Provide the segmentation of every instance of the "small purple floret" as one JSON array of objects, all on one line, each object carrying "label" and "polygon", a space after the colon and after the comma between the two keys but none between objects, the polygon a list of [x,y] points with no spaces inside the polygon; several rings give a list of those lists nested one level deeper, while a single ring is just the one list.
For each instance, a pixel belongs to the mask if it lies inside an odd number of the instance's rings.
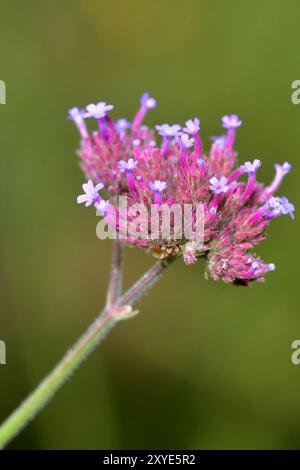
[{"label": "small purple floret", "polygon": [[117,132],[123,132],[130,128],[131,126],[130,122],[126,119],[125,118],[121,118],[117,120],[115,124]]},{"label": "small purple floret", "polygon": [[99,102],[96,104],[91,104],[87,105],[86,109],[86,113],[84,113],[84,117],[87,118],[92,117],[96,119],[100,119],[104,117],[105,117],[106,113],[114,108],[114,106],[112,105],[107,105],[106,102]]},{"label": "small purple floret", "polygon": [[191,135],[194,135],[198,133],[200,129],[200,120],[197,118],[193,119],[195,120],[190,119],[185,122],[185,127],[183,129],[184,132]]},{"label": "small purple floret", "polygon": [[72,119],[75,123],[82,119],[83,118],[83,114],[77,107],[73,107],[68,111],[68,115],[70,119]]},{"label": "small purple floret", "polygon": [[158,180],[153,181],[155,182],[149,182],[149,188],[153,191],[158,193],[162,193],[167,187],[167,182]]},{"label": "small purple floret", "polygon": [[132,158],[129,158],[127,162],[123,160],[120,160],[118,163],[119,168],[122,173],[125,172],[132,172],[136,167],[138,163],[137,161]]},{"label": "small purple floret", "polygon": [[188,149],[189,148],[193,146],[195,142],[195,140],[194,138],[190,138],[188,134],[182,134],[181,137],[181,143],[183,147]]},{"label": "small purple floret", "polygon": [[94,185],[92,181],[93,180],[88,180],[88,182],[82,185],[85,194],[79,195],[77,198],[77,202],[78,204],[85,203],[85,206],[88,207],[93,204],[97,202],[100,202],[100,197],[98,193],[104,186],[102,183],[98,183],[95,187]]},{"label": "small purple floret", "polygon": [[279,209],[282,215],[286,215],[289,214],[294,221],[294,215],[293,213],[295,209],[294,205],[291,203],[289,201],[286,197],[281,197],[281,204]]},{"label": "small purple floret", "polygon": [[276,162],[275,166],[276,172],[281,173],[282,176],[284,176],[290,172],[292,167],[288,162],[286,162],[282,164],[277,164]]},{"label": "small purple floret", "polygon": [[268,202],[269,207],[274,210],[276,210],[280,208],[281,204],[281,198],[279,197],[271,197]]},{"label": "small purple floret", "polygon": [[143,93],[140,100],[141,105],[148,109],[150,109],[155,108],[157,103],[156,99],[155,99],[148,94],[150,93]]},{"label": "small purple floret", "polygon": [[233,114],[229,115],[223,116],[222,121],[222,126],[227,129],[235,129],[241,126],[242,124],[242,122],[237,115]]},{"label": "small purple floret", "polygon": [[294,221],[294,214],[295,208],[293,204],[289,202],[289,200],[285,197],[271,197],[268,202],[269,207],[274,210],[271,213],[271,217],[274,217],[280,215],[285,215],[289,214]]},{"label": "small purple floret", "polygon": [[242,166],[245,172],[250,173],[255,173],[259,167],[260,167],[262,163],[259,159],[255,159],[252,163],[249,161],[245,162]]},{"label": "small purple floret", "polygon": [[101,199],[100,201],[95,203],[95,207],[98,213],[102,215],[106,212],[110,205],[110,202],[107,200]]},{"label": "small purple floret", "polygon": [[157,125],[155,126],[159,134],[164,137],[176,137],[181,129],[181,126],[177,124],[175,124],[171,126],[167,124],[163,124],[161,125]]},{"label": "small purple floret", "polygon": [[226,193],[229,188],[229,187],[227,183],[228,181],[226,177],[225,176],[221,176],[219,180],[217,177],[214,177],[210,178],[209,183],[210,181],[210,188],[215,194]]},{"label": "small purple floret", "polygon": [[226,144],[227,138],[227,136],[226,135],[222,135],[220,136],[213,136],[210,138],[214,143],[215,146],[220,150],[224,149]]}]

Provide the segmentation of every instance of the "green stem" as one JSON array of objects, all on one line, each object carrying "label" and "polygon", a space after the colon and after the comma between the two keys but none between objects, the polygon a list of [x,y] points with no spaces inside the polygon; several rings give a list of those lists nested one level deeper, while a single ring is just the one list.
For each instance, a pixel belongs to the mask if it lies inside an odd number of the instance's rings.
[{"label": "green stem", "polygon": [[0,450],[27,425],[50,400],[70,376],[105,337],[117,322],[132,317],[134,313],[131,308],[158,278],[168,265],[168,261],[158,261],[155,265],[134,284],[124,295],[119,298],[115,304],[106,306],[101,314],[92,324],[78,341],[67,353],[47,377],[43,380],[33,392],[8,418],[0,427]]},{"label": "green stem", "polygon": [[120,296],[122,291],[122,245],[119,239],[116,239],[114,243],[112,257],[112,262],[110,280],[107,295],[106,305],[108,308],[111,304],[112,306]]}]

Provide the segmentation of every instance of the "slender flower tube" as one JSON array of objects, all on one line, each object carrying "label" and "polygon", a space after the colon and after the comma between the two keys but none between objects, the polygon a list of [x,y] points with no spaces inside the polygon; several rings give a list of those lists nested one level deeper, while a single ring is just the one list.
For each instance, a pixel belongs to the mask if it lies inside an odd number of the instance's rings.
[{"label": "slender flower tube", "polygon": [[200,121],[198,118],[194,118],[194,120],[190,119],[184,123],[186,127],[183,128],[183,132],[187,133],[185,134],[190,134],[195,140],[195,154],[196,158],[200,157],[202,154],[202,142],[201,138],[199,134],[200,128]]},{"label": "slender flower tube", "polygon": [[134,119],[132,126],[132,131],[135,132],[140,126],[148,110],[152,109],[156,107],[156,100],[149,95],[148,93],[144,93],[141,97],[140,102],[141,105],[139,110],[137,114]]},{"label": "slender flower tube", "polygon": [[292,166],[287,162],[286,162],[281,165],[276,163],[275,166],[276,173],[274,179],[271,184],[271,185],[266,188],[264,192],[264,197],[269,197],[275,193],[278,189],[283,179],[291,170]]},{"label": "slender flower tube", "polygon": [[168,155],[170,146],[171,139],[176,137],[179,136],[179,131],[180,133],[181,126],[177,124],[171,125],[171,126],[167,124],[162,124],[164,125],[157,125],[156,128],[159,134],[163,137],[161,149],[161,154],[164,158]]},{"label": "slender flower tube", "polygon": [[120,161],[119,162],[119,168],[121,172],[125,172],[127,175],[127,179],[129,190],[133,193],[137,191],[134,179],[133,172],[136,167],[138,163],[137,161],[132,158],[128,158],[130,159],[126,162],[122,160]]},{"label": "slender flower tube", "polygon": [[192,147],[195,143],[195,139],[194,138],[190,138],[188,134],[182,134],[181,137],[181,145],[180,160],[183,171],[188,171],[188,165],[189,167],[187,155],[188,157],[188,149]]},{"label": "slender flower tube", "polygon": [[162,204],[162,196],[163,190],[164,192],[167,187],[167,182],[163,181],[156,180],[153,182],[149,181],[149,188],[154,192],[155,198],[155,204],[160,205]]},{"label": "slender flower tube", "polygon": [[106,113],[114,108],[114,106],[112,105],[107,105],[106,102],[99,102],[96,104],[91,104],[87,105],[85,114],[84,115],[85,118],[91,118],[89,117],[95,118],[98,122],[100,131],[105,139],[105,140],[109,140],[109,136],[107,130],[105,116],[106,118]]},{"label": "slender flower tube", "polygon": [[69,110],[69,115],[70,119],[72,119],[77,127],[82,139],[89,141],[89,134],[85,124],[84,119],[82,113],[77,107],[73,107],[73,108]]},{"label": "slender flower tube", "polygon": [[228,130],[226,146],[227,150],[231,150],[233,148],[235,140],[235,129],[241,126],[242,122],[238,117],[237,115],[233,114],[232,114],[228,116],[223,116],[222,121],[222,126]]},{"label": "slender flower tube", "polygon": [[253,193],[255,181],[255,174],[258,169],[261,165],[262,163],[260,160],[256,159],[252,163],[248,161],[243,165],[243,168],[246,173],[248,173],[248,182],[244,192],[243,193],[241,197],[241,201],[244,203],[251,195]]}]

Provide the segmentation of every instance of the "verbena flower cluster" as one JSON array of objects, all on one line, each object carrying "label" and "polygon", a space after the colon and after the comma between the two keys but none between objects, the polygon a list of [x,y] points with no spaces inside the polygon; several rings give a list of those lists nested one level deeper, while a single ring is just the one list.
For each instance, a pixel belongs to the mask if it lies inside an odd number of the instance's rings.
[{"label": "verbena flower cluster", "polygon": [[[275,164],[275,177],[268,187],[257,181],[256,176],[262,162],[257,158],[237,166],[237,154],[234,150],[236,129],[243,123],[236,114],[222,117],[222,125],[225,130],[224,135],[213,137],[209,152],[204,153],[200,133],[200,119],[188,119],[183,126],[176,124],[159,124],[153,130],[141,124],[148,110],[156,107],[156,100],[146,93],[141,96],[140,107],[132,123],[123,118],[113,121],[108,114],[114,107],[103,102],[88,105],[85,109],[72,108],[68,115],[75,123],[81,135],[79,154],[82,169],[88,181],[83,186],[84,194],[78,196],[77,202],[93,205],[118,232],[122,232],[120,221],[112,222],[111,211],[115,206],[117,195],[127,195],[130,204],[140,203],[146,206],[166,204],[170,206],[177,204],[181,206],[201,204],[204,210],[204,244],[199,248],[186,239],[170,239],[145,237],[141,239],[125,238],[124,243],[134,244],[145,249],[160,259],[182,256],[186,264],[192,264],[200,257],[205,257],[207,261],[206,275],[214,279],[242,285],[264,280],[264,274],[275,269],[274,263],[265,264],[252,250],[265,236],[265,230],[271,220],[279,216],[288,214],[293,218],[294,207],[286,197],[275,196],[283,178],[291,169],[290,163]],[[94,118],[98,124],[98,129],[91,133],[85,124],[88,118]],[[106,198],[98,194],[102,190]]]}]

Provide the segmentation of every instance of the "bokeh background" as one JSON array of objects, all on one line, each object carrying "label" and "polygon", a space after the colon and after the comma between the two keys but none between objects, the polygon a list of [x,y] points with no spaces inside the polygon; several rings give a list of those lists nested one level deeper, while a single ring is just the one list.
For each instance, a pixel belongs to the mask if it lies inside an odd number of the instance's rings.
[{"label": "bokeh background", "polygon": [[[7,84],[7,105],[0,105],[0,133],[1,177],[0,288],[1,297],[0,338],[7,343],[7,365],[0,366],[0,417],[1,421],[31,391],[93,319],[103,303],[109,270],[111,241],[98,241],[95,235],[95,211],[76,206],[75,199],[83,181],[75,153],[78,143],[78,133],[66,117],[68,108],[103,99],[116,105],[112,116],[132,118],[137,108],[140,94],[148,90],[160,104],[146,119],[149,124],[182,121],[196,115],[201,118],[205,147],[209,142],[209,136],[220,133],[220,116],[235,111],[245,123],[238,133],[237,146],[241,161],[257,156],[264,159],[259,178],[268,182],[274,174],[273,163],[287,160],[293,164],[293,171],[284,182],[282,190],[299,208],[300,106],[291,104],[291,82],[300,78],[298,42],[300,6],[298,0],[255,0],[251,2],[194,0],[185,3],[179,0],[53,0],[49,2],[13,0],[9,2],[1,0],[0,77]],[[276,263],[278,269],[267,276],[267,283],[249,288],[239,288],[203,279],[204,263],[186,268],[181,261],[176,263],[140,305],[141,313],[132,321],[120,324],[35,421],[10,445],[10,449],[196,448],[200,449],[277,448],[300,448],[300,367],[291,364],[291,342],[300,338],[299,291],[299,220],[286,217],[274,221],[268,232],[268,238],[257,251],[266,261]],[[141,251],[127,249],[126,254],[126,286],[139,276],[153,261]]]}]

